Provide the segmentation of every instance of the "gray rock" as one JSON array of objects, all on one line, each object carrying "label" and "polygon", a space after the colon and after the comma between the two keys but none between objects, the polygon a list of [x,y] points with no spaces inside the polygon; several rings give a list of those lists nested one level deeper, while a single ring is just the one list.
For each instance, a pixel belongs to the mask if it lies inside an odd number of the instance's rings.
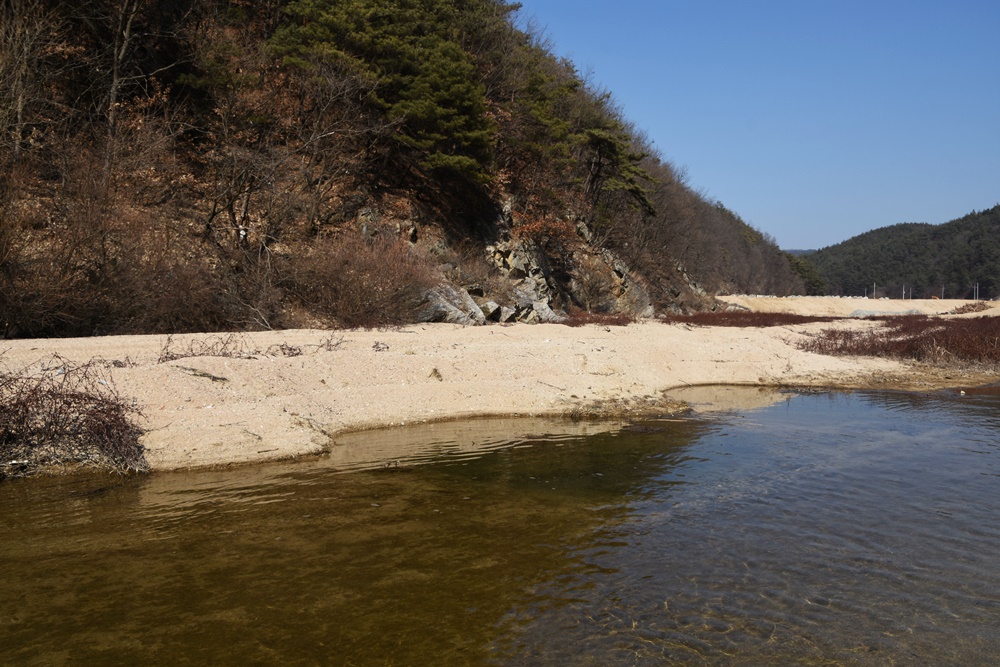
[{"label": "gray rock", "polygon": [[514,288],[512,297],[515,307],[520,311],[526,311],[531,309],[535,301],[541,300],[541,296],[538,292],[535,283],[526,281]]},{"label": "gray rock", "polygon": [[652,304],[652,300],[642,283],[631,280],[625,283],[626,288],[616,301],[616,307],[619,312],[630,314],[637,317],[644,318],[652,317],[655,313],[655,309]]},{"label": "gray rock", "polygon": [[526,277],[528,272],[528,265],[523,256],[518,253],[511,253],[506,262],[508,269],[508,276],[512,279],[520,279]]},{"label": "gray rock", "polygon": [[504,323],[510,322],[515,320],[517,312],[514,308],[507,306],[502,306],[500,309],[499,322]]},{"label": "gray rock", "polygon": [[449,284],[442,284],[427,291],[424,295],[424,302],[418,313],[418,321],[427,322],[445,322],[464,325],[480,325],[485,323],[486,318],[480,308],[466,291]]},{"label": "gray rock", "polygon": [[498,321],[501,315],[501,306],[495,302],[490,300],[480,304],[480,308],[484,316],[487,320],[491,320]]},{"label": "gray rock", "polygon": [[547,301],[535,301],[532,305],[532,310],[537,317],[538,321],[547,323],[552,322],[563,322],[566,318],[555,313],[550,307]]}]

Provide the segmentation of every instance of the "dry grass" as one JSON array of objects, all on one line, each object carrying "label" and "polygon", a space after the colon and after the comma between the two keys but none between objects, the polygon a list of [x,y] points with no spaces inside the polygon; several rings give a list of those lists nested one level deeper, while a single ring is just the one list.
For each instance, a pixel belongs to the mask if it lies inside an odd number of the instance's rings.
[{"label": "dry grass", "polygon": [[0,370],[0,473],[0,478],[26,476],[54,466],[82,465],[112,470],[119,473],[148,471],[148,467],[139,438],[143,431],[136,422],[141,415],[136,406],[119,395],[106,372],[107,364],[99,361],[75,364],[56,356],[35,368],[16,371]]}]

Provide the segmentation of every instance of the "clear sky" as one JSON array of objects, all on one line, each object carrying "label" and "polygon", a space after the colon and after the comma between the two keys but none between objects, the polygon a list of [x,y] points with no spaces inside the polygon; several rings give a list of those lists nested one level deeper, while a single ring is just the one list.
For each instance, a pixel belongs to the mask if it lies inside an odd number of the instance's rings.
[{"label": "clear sky", "polygon": [[783,249],[808,249],[829,246],[871,229],[902,222],[941,223],[1000,203],[1000,0],[522,0],[521,22],[533,22],[551,40],[555,54],[570,58],[582,74],[590,73],[595,83],[611,91],[627,118],[648,135],[664,159],[687,171],[688,185],[727,206],[756,228],[772,235]]}]

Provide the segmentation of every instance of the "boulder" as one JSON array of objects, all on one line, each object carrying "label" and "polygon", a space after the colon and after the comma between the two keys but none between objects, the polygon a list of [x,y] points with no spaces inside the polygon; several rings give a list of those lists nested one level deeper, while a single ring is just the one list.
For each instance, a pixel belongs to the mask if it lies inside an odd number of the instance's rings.
[{"label": "boulder", "polygon": [[513,290],[512,298],[515,306],[519,311],[527,311],[531,309],[535,301],[541,300],[541,296],[538,292],[536,285],[530,281],[524,281]]},{"label": "boulder", "polygon": [[535,301],[532,305],[532,310],[539,322],[547,323],[554,322],[563,322],[566,318],[555,313],[550,307],[547,301],[539,300],[541,301]]},{"label": "boulder", "polygon": [[493,301],[489,300],[480,304],[480,308],[485,318],[488,320],[498,321],[501,316],[501,309],[500,305]]},{"label": "boulder", "polygon": [[485,323],[486,317],[480,308],[466,291],[449,284],[442,284],[428,290],[423,297],[424,302],[418,312],[417,319],[422,322],[445,322],[464,325],[480,325]]}]

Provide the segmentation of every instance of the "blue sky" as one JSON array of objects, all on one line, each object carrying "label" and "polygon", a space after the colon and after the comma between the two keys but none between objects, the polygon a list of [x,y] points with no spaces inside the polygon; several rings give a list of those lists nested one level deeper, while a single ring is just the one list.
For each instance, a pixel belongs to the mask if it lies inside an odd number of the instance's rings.
[{"label": "blue sky", "polygon": [[555,54],[568,57],[597,84],[610,90],[627,118],[648,135],[664,159],[686,170],[689,185],[713,200],[718,200],[787,249],[820,248],[870,230],[901,222],[941,223],[1000,203],[1000,0],[867,0],[522,0],[521,22],[533,22],[551,40]]}]

